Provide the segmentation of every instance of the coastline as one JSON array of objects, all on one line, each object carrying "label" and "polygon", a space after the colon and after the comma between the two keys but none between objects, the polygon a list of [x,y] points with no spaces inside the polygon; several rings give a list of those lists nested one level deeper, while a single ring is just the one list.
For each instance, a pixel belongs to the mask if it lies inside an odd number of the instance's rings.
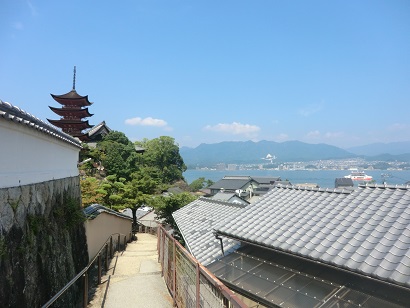
[{"label": "coastline", "polygon": [[[197,179],[203,177],[207,180],[217,181],[228,175],[270,177],[279,177],[283,180],[288,180],[293,184],[314,183],[323,188],[334,188],[335,179],[344,177],[351,172],[348,170],[272,170],[268,169],[254,170],[225,170],[193,169],[189,169],[183,173],[183,175],[188,184]],[[410,170],[366,170],[366,174],[371,175],[373,178],[375,184],[383,184],[384,180],[389,185],[403,185],[410,180]],[[389,173],[390,177],[382,176]],[[356,187],[359,183],[355,183]]]}]

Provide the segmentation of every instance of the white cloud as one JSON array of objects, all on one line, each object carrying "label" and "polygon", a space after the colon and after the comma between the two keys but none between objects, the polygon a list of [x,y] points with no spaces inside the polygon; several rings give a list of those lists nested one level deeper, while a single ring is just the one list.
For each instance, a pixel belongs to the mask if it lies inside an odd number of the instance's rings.
[{"label": "white cloud", "polygon": [[167,126],[167,122],[161,119],[155,119],[151,117],[142,118],[138,117],[134,117],[136,118],[125,119],[125,124],[133,126],[148,126],[161,127],[165,127],[168,129],[170,128],[168,127]]},{"label": "white cloud", "polygon": [[205,130],[230,134],[237,135],[244,135],[248,137],[251,136],[255,136],[260,131],[260,127],[254,125],[237,123],[238,122],[234,122],[230,124],[225,124],[221,123],[213,126],[209,125],[208,125],[203,129]]},{"label": "white cloud", "polygon": [[285,134],[286,133],[282,133],[276,136],[276,140],[281,141],[285,141],[289,139],[289,135]]},{"label": "white cloud", "polygon": [[323,109],[323,103],[319,103],[321,104],[312,104],[298,110],[298,113],[304,117],[307,117],[319,112],[320,111]]},{"label": "white cloud", "polygon": [[405,124],[396,123],[391,125],[388,128],[389,131],[393,131],[394,132],[407,130],[409,129],[409,125]]},{"label": "white cloud", "polygon": [[328,132],[325,134],[325,138],[330,139],[335,139],[340,138],[344,136],[344,133],[342,132]]},{"label": "white cloud", "polygon": [[316,130],[314,131],[308,132],[306,136],[307,136],[308,139],[316,139],[321,137],[321,135],[320,131]]},{"label": "white cloud", "polygon": [[[343,142],[341,141],[347,140],[346,138],[346,134],[343,132],[330,132],[322,133],[318,130],[314,130],[307,133],[305,136],[307,142],[313,142],[318,143],[316,142],[321,142],[329,144],[334,144],[338,142]],[[353,137],[354,136],[349,136],[348,139],[352,141]]]},{"label": "white cloud", "polygon": [[38,14],[36,8],[32,3],[31,1],[27,1],[27,4],[30,10],[32,16],[37,16]]},{"label": "white cloud", "polygon": [[17,30],[23,30],[24,28],[23,23],[19,22],[14,22],[13,24],[13,28]]}]

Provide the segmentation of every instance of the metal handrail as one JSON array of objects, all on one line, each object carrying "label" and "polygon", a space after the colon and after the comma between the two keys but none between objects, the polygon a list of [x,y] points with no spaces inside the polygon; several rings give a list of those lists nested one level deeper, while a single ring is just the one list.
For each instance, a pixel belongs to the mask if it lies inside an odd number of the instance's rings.
[{"label": "metal handrail", "polygon": [[212,273],[204,266],[191,254],[171,235],[165,230],[163,226],[159,226],[158,231],[158,241],[157,245],[158,253],[158,260],[162,266],[162,276],[166,276],[164,263],[169,261],[163,259],[165,258],[163,250],[165,243],[165,237],[172,241],[173,259],[172,261],[173,265],[172,270],[173,281],[170,285],[165,277],[165,282],[169,289],[174,301],[174,305],[178,306],[176,299],[177,288],[176,283],[176,270],[177,266],[176,261],[176,251],[182,254],[196,269],[196,307],[200,307],[200,275],[202,275],[212,286],[216,288],[225,299],[229,301],[232,306],[228,307],[243,308],[248,306],[232,291],[225,285]]},{"label": "metal handrail", "polygon": [[[106,246],[107,246],[109,240],[111,242],[114,235],[118,235],[119,240],[121,236],[124,236],[124,251],[127,237],[127,235],[120,233],[112,233],[107,239],[101,247],[100,249],[94,257],[83,270],[79,273],[69,282],[55,295],[45,304],[41,307],[43,308],[47,308],[52,304],[67,290],[81,277],[84,275],[93,264],[97,258],[99,258],[101,253]],[[120,244],[120,239],[118,242],[118,250],[119,252]],[[86,307],[88,303],[84,303],[84,307]]]}]

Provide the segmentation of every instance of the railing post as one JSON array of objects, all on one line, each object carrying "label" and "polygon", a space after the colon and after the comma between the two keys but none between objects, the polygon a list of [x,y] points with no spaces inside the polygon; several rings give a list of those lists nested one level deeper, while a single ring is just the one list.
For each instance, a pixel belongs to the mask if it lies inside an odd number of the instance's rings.
[{"label": "railing post", "polygon": [[102,269],[101,268],[101,254],[99,254],[98,257],[98,285],[101,284],[101,275],[102,277],[101,273]]},{"label": "railing post", "polygon": [[127,240],[127,236],[125,234],[124,239],[124,252],[126,249],[126,245],[127,241],[125,240]]},{"label": "railing post", "polygon": [[164,277],[164,268],[165,252],[165,237],[163,233],[162,238],[163,236],[162,242],[163,248],[163,252],[161,257],[162,261],[161,259],[162,269],[162,277]]},{"label": "railing post", "polygon": [[110,237],[110,259],[114,258],[113,257],[113,245],[112,234]]},{"label": "railing post", "polygon": [[120,233],[118,236],[117,249],[119,253],[120,251]]},{"label": "railing post", "polygon": [[106,246],[105,261],[105,269],[107,273],[109,268],[108,252],[109,250],[108,251],[108,246]]},{"label": "railing post", "polygon": [[86,308],[88,305],[88,271],[86,271],[83,276],[84,285],[83,296],[83,307]]},{"label": "railing post", "polygon": [[199,264],[200,263],[196,262],[196,307],[199,308],[200,308],[200,271]]},{"label": "railing post", "polygon": [[174,304],[176,307],[176,250],[175,239],[173,238],[172,237],[173,241],[173,268],[172,272],[173,278],[173,298]]}]

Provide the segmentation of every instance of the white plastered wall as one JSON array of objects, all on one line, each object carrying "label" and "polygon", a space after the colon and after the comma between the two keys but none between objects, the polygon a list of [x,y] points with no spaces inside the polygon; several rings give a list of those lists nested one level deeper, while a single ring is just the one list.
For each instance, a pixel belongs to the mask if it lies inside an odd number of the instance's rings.
[{"label": "white plastered wall", "polygon": [[78,170],[77,166],[80,148],[74,145],[42,132],[23,124],[0,118],[0,188],[31,184],[74,176],[78,176]]}]

